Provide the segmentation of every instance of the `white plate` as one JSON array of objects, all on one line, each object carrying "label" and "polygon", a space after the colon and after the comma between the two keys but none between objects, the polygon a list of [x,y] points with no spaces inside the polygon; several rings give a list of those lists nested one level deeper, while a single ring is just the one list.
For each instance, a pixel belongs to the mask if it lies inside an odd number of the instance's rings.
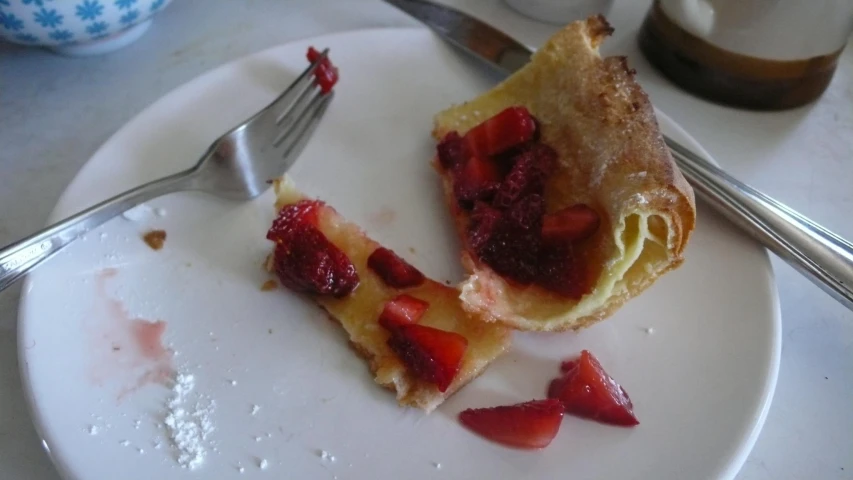
[{"label": "white plate", "polygon": [[[763,421],[775,384],[780,352],[780,321],[771,269],[766,253],[704,208],[683,265],[607,321],[579,334],[518,335],[514,350],[431,415],[397,407],[391,395],[373,383],[364,364],[348,348],[338,328],[306,300],[286,291],[260,292],[265,276],[260,266],[269,245],[263,237],[273,214],[271,191],[251,203],[236,204],[198,193],[179,193],[150,202],[167,213],[133,221],[117,217],[33,273],[27,281],[20,314],[21,365],[36,424],[62,476],[73,479],[286,478],[372,479],[481,478],[712,478],[733,476],[744,460]],[[322,198],[436,279],[459,280],[458,247],[440,196],[438,180],[429,166],[431,117],[437,110],[486,90],[492,81],[424,29],[392,29],[344,33],[281,46],[218,68],[165,96],[117,132],[90,160],[56,205],[55,220],[124,189],[190,166],[214,138],[269,101],[304,68],[306,46],[330,47],[342,77],[335,102],[291,174],[304,192]],[[509,450],[472,435],[457,424],[456,414],[464,408],[523,401],[543,396],[548,380],[558,374],[558,362],[586,348],[592,350],[632,397],[642,425],[631,430],[569,417],[549,449],[538,452]],[[209,417],[214,429],[204,442],[208,457],[196,471],[179,467],[163,426],[170,389],[149,380],[170,363],[179,371],[194,375],[195,387],[183,402],[188,411],[216,402]],[[170,360],[147,359],[134,349],[131,332],[136,318],[166,322],[163,341],[175,354]],[[165,249],[154,253],[138,237],[152,226],[168,231]],[[675,139],[700,151],[700,146],[661,113],[661,128]]]}]

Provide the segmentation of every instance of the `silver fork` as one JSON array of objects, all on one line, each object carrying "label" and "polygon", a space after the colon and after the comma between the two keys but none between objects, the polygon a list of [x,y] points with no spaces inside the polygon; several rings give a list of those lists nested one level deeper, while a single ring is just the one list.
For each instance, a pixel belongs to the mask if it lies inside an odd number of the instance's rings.
[{"label": "silver fork", "polygon": [[194,190],[202,191],[231,200],[243,201],[255,198],[269,188],[269,180],[282,174],[295,162],[326,110],[334,95],[334,91],[324,94],[320,90],[312,73],[325,58],[329,50],[325,51],[275,100],[248,119],[214,141],[194,167],[132,189],[106,200],[21,240],[0,249],[0,292],[19,278],[58,252],[77,238],[123,212],[153,198],[180,191]]}]

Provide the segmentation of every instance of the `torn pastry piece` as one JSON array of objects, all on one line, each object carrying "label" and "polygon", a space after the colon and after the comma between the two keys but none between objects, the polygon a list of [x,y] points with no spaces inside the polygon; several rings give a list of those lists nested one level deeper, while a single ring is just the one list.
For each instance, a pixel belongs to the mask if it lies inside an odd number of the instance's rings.
[{"label": "torn pastry piece", "polygon": [[642,292],[666,272],[680,265],[695,222],[694,193],[675,165],[658,129],[654,109],[622,57],[600,58],[597,47],[613,31],[601,15],[572,23],[554,35],[532,58],[526,66],[480,97],[436,114],[433,133],[438,146],[433,165],[441,175],[448,204],[464,246],[462,262],[469,275],[461,285],[461,300],[468,311],[522,330],[553,331],[584,328],[609,316],[627,301]]},{"label": "torn pastry piece", "polygon": [[331,207],[320,201],[306,198],[287,180],[278,180],[274,185],[277,196],[276,208],[279,214],[267,235],[277,245],[268,259],[266,268],[277,274],[283,286],[309,296],[344,328],[354,349],[366,359],[377,383],[395,392],[400,405],[417,407],[430,412],[460,388],[481,374],[488,365],[509,348],[511,331],[503,326],[484,322],[462,308],[457,290],[429,279],[397,254],[368,238],[360,228],[344,219]]}]

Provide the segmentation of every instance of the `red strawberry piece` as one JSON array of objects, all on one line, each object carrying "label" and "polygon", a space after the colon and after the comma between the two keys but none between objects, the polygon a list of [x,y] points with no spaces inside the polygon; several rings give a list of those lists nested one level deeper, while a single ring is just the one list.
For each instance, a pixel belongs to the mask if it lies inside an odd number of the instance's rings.
[{"label": "red strawberry piece", "polygon": [[491,160],[484,157],[474,156],[467,159],[465,163],[457,166],[453,173],[453,182],[454,195],[460,207],[469,211],[473,206],[475,201],[490,199],[499,186],[501,178],[498,166]]},{"label": "red strawberry piece", "polygon": [[545,242],[558,244],[583,240],[593,235],[599,227],[601,222],[600,217],[594,209],[584,204],[577,204],[543,216],[542,237]]},{"label": "red strawberry piece", "polygon": [[323,202],[315,200],[303,200],[286,206],[280,210],[278,215],[268,232],[266,238],[273,241],[283,240],[289,237],[291,233],[294,229],[303,225],[316,225],[318,212],[320,208],[324,206]]},{"label": "red strawberry piece", "polygon": [[354,266],[344,252],[328,240],[322,232],[312,225],[305,223],[287,227],[287,237],[277,239],[277,245],[274,252],[274,262],[275,270],[283,285],[295,291],[320,295],[331,295],[337,298],[345,297],[359,285],[359,278]]},{"label": "red strawberry piece", "polygon": [[547,399],[531,401],[514,405],[464,410],[459,415],[460,422],[470,429],[488,439],[508,446],[526,449],[540,449],[548,446],[559,431],[563,414],[563,406],[558,400]]},{"label": "red strawberry piece", "polygon": [[472,153],[484,156],[493,156],[513,147],[531,140],[534,136],[536,129],[536,123],[528,110],[522,106],[508,108],[468,131],[465,136],[466,141],[470,148]]},{"label": "red strawberry piece", "polygon": [[592,286],[584,264],[576,260],[571,245],[561,245],[543,244],[538,258],[539,270],[535,282],[543,288],[568,298],[578,299],[590,291]]},{"label": "red strawberry piece", "polygon": [[561,400],[566,413],[595,420],[600,422],[623,426],[632,426],[640,424],[633,412],[633,405],[628,395],[623,388],[608,375],[595,357],[589,351],[584,350],[574,366],[568,365],[569,369],[559,378],[552,381],[548,390],[548,397]]},{"label": "red strawberry piece", "polygon": [[389,330],[392,330],[400,325],[413,324],[417,322],[428,308],[430,304],[423,300],[404,294],[402,294],[391,300],[386,303],[379,317],[379,324]]},{"label": "red strawberry piece", "polygon": [[329,93],[337,82],[339,77],[337,67],[328,67],[321,64],[315,71],[315,75],[322,94]]},{"label": "red strawberry piece", "polygon": [[459,165],[464,164],[467,159],[467,155],[464,142],[461,136],[455,131],[451,131],[442,139],[437,146],[438,159],[443,168],[451,171]]},{"label": "red strawberry piece", "polygon": [[[330,61],[327,56],[317,67],[314,71],[314,74],[322,93],[329,93],[338,80],[338,69]],[[313,47],[309,47],[306,55],[309,62],[313,63],[320,57],[321,53]]]},{"label": "red strawberry piece", "polygon": [[475,205],[471,215],[468,231],[468,240],[470,248],[475,252],[479,252],[488,242],[494,234],[502,216],[501,212],[484,202],[477,202]]},{"label": "red strawberry piece", "polygon": [[321,54],[322,53],[315,48],[316,47],[310,46],[306,54],[307,59],[310,63],[314,63],[320,56]]},{"label": "red strawberry piece", "polygon": [[525,196],[531,194],[543,194],[547,177],[553,172],[557,161],[557,153],[551,148],[542,144],[534,144],[529,147],[521,150],[513,158],[513,166],[501,183],[492,203],[497,208],[504,209],[508,208],[514,203]]},{"label": "red strawberry piece", "polygon": [[576,368],[578,364],[578,360],[574,359],[576,360],[568,360],[561,362],[560,369],[563,374],[571,372],[574,368]]},{"label": "red strawberry piece", "polygon": [[424,381],[435,384],[441,392],[445,392],[458,372],[468,343],[466,338],[458,334],[418,324],[397,325],[391,332],[391,336],[388,341],[389,347],[398,355],[400,359],[415,376]]},{"label": "red strawberry piece", "polygon": [[369,256],[367,266],[372,270],[389,286],[396,288],[406,288],[421,285],[425,279],[424,275],[416,268],[408,263],[391,250],[383,247],[379,247]]},{"label": "red strawberry piece", "polygon": [[[475,252],[481,260],[498,273],[522,284],[529,284],[537,278],[539,270],[539,259],[541,220],[545,207],[543,198],[539,195],[531,195],[519,201],[508,210],[504,212],[494,228],[492,234],[483,241]],[[479,232],[479,236],[486,236]]]},{"label": "red strawberry piece", "polygon": [[545,210],[545,203],[544,199],[541,195],[535,194],[526,197],[515,203],[511,208],[506,211],[506,216],[512,229],[518,232],[534,232],[538,233],[541,229],[542,220]]}]

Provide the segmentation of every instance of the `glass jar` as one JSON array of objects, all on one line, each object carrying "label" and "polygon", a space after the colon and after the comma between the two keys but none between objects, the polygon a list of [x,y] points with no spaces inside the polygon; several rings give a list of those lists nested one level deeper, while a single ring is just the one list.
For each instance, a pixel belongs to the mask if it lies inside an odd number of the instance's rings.
[{"label": "glass jar", "polygon": [[686,90],[716,102],[750,109],[775,110],[801,106],[818,98],[830,83],[853,26],[853,0],[655,0],[640,30],[638,38],[640,49],[653,65],[671,80]]}]

